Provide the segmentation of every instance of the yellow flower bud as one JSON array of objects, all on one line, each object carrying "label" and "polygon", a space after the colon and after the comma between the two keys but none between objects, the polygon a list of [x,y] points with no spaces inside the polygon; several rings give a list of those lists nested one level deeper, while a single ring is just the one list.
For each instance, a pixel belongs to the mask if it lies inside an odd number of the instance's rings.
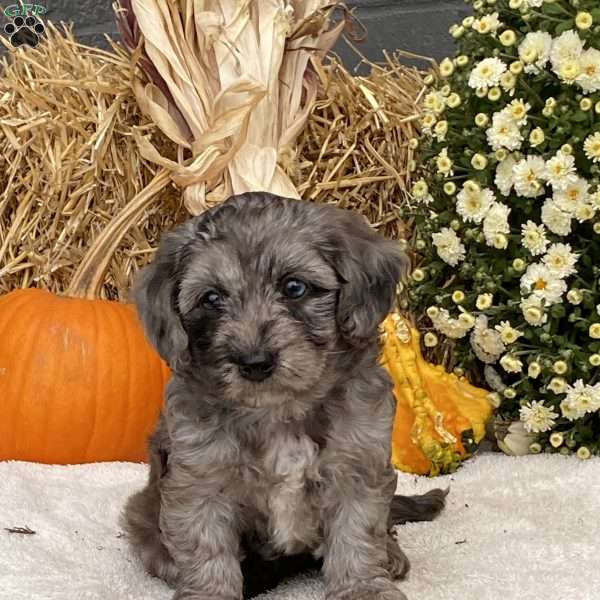
[{"label": "yellow flower bud", "polygon": [[415,269],[412,274],[412,277],[414,281],[418,282],[422,282],[425,278],[425,274],[423,270],[419,269]]},{"label": "yellow flower bud", "polygon": [[481,310],[485,310],[491,307],[493,302],[493,295],[489,293],[479,294],[476,300],[476,305],[477,309]]},{"label": "yellow flower bud", "polygon": [[499,37],[500,42],[506,47],[509,47],[514,45],[517,39],[516,34],[513,30],[505,30]]},{"label": "yellow flower bud", "polygon": [[522,61],[527,64],[532,64],[538,60],[538,51],[534,48],[530,47],[521,53],[521,57]]},{"label": "yellow flower bud", "polygon": [[469,192],[474,193],[478,193],[482,190],[480,186],[476,181],[472,180],[467,180],[464,185],[465,189]]},{"label": "yellow flower bud", "polygon": [[571,155],[573,152],[573,147],[569,144],[564,144],[561,148],[561,150],[564,154]]},{"label": "yellow flower bud", "polygon": [[545,136],[544,132],[541,128],[537,127],[531,131],[529,138],[530,143],[532,147],[536,147],[545,141]]},{"label": "yellow flower bud", "polygon": [[522,73],[524,69],[524,64],[520,61],[514,61],[509,67],[510,72],[514,75],[518,75]]},{"label": "yellow flower bud", "polygon": [[458,320],[463,326],[468,327],[472,327],[475,323],[475,318],[472,314],[465,312],[459,315]]},{"label": "yellow flower bud", "polygon": [[424,79],[424,83],[429,86],[432,85],[435,81],[435,79],[433,75],[432,74],[428,74]]},{"label": "yellow flower bud", "polygon": [[494,153],[495,157],[498,161],[502,161],[506,159],[508,155],[508,151],[504,148],[500,148]]},{"label": "yellow flower bud", "polygon": [[456,192],[456,184],[453,182],[448,182],[446,183],[445,183],[443,188],[445,193],[448,195],[454,195]]},{"label": "yellow flower bud", "polygon": [[488,159],[483,155],[478,153],[473,156],[471,160],[471,164],[475,170],[483,170],[487,167],[488,163]]},{"label": "yellow flower bud", "polygon": [[435,319],[439,315],[439,311],[438,307],[434,306],[429,306],[426,312],[428,316],[432,319]]},{"label": "yellow flower bud", "polygon": [[473,16],[469,16],[464,19],[463,19],[462,23],[465,28],[469,28],[473,26],[474,20],[475,20]]},{"label": "yellow flower bud", "polygon": [[542,111],[543,116],[548,117],[552,116],[554,112],[554,110],[553,108],[549,106],[545,106]]},{"label": "yellow flower bud", "polygon": [[497,87],[494,87],[488,91],[488,99],[495,102],[496,101],[500,99],[502,95],[502,93],[501,89]]},{"label": "yellow flower bud", "polygon": [[515,75],[508,71],[501,76],[500,81],[501,86],[504,90],[509,91],[513,89],[516,85],[516,79]]},{"label": "yellow flower bud", "polygon": [[457,304],[459,304],[463,302],[465,298],[465,294],[461,290],[457,290],[453,292],[452,296],[452,300]]},{"label": "yellow flower bud", "polygon": [[478,98],[484,98],[487,96],[488,92],[487,88],[483,87],[484,88],[478,88],[475,93]]},{"label": "yellow flower bud", "polygon": [[451,34],[454,39],[458,39],[462,37],[465,33],[465,27],[461,25],[462,26],[457,26],[451,33]]},{"label": "yellow flower bud", "polygon": [[562,360],[558,360],[553,363],[553,371],[557,374],[562,375],[566,373],[568,369],[568,366],[566,362]]},{"label": "yellow flower bud", "polygon": [[513,388],[507,387],[503,392],[504,397],[510,399],[514,399],[516,396],[516,392]]},{"label": "yellow flower bud", "polygon": [[455,59],[456,61],[456,65],[460,67],[463,67],[469,64],[469,57],[465,55],[460,55]]},{"label": "yellow flower bud", "polygon": [[503,234],[502,233],[498,233],[493,236],[493,247],[497,249],[506,249],[508,245],[508,241],[507,237]]},{"label": "yellow flower bud", "polygon": [[424,240],[420,239],[418,240],[415,243],[417,250],[422,250],[426,248],[426,243]]},{"label": "yellow flower bud", "polygon": [[443,138],[446,134],[448,130],[448,125],[447,121],[443,120],[444,121],[439,121],[436,125],[434,129],[435,134]]},{"label": "yellow flower bud", "polygon": [[576,17],[575,23],[578,29],[583,30],[590,29],[593,24],[593,19],[592,15],[588,12],[579,12]]},{"label": "yellow flower bud", "polygon": [[534,442],[529,445],[529,451],[533,454],[540,454],[542,451],[542,446],[538,442]]},{"label": "yellow flower bud", "polygon": [[551,379],[551,380],[548,386],[549,389],[556,394],[560,394],[565,393],[567,387],[567,383],[564,378],[560,377],[555,377]]},{"label": "yellow flower bud", "polygon": [[454,65],[451,59],[445,57],[439,65],[440,73],[443,77],[449,77],[454,71]]},{"label": "yellow flower bud", "polygon": [[573,290],[569,290],[566,297],[569,302],[574,305],[577,305],[581,303],[583,299],[583,295],[580,291],[576,289],[571,289]]},{"label": "yellow flower bud", "polygon": [[510,0],[509,3],[509,7],[512,9],[520,9],[523,5],[523,0]]},{"label": "yellow flower bud", "polygon": [[489,116],[484,113],[478,113],[475,118],[475,122],[478,127],[486,127],[489,122]]},{"label": "yellow flower bud", "polygon": [[556,107],[557,103],[556,99],[554,97],[550,97],[546,100],[545,105],[554,108]]},{"label": "yellow flower bud", "polygon": [[567,82],[571,82],[575,80],[581,73],[581,63],[577,60],[568,60],[563,62],[559,69],[559,77]]},{"label": "yellow flower bud", "polygon": [[595,113],[600,114],[600,102],[597,102],[594,107]]},{"label": "yellow flower bud", "polygon": [[589,449],[587,447],[583,446],[577,450],[577,457],[582,460],[586,460],[590,458],[591,457],[591,453]]},{"label": "yellow flower bud", "polygon": [[534,361],[535,362],[530,363],[528,367],[528,376],[534,379],[535,379],[540,375],[541,371],[541,366],[538,362]]},{"label": "yellow flower bud", "polygon": [[589,111],[593,107],[593,103],[591,99],[587,98],[583,98],[580,102],[580,109],[586,112]]},{"label": "yellow flower bud", "polygon": [[436,333],[429,332],[425,334],[424,338],[424,342],[425,346],[431,348],[431,347],[435,347],[438,343],[438,337],[434,334]]},{"label": "yellow flower bud", "polygon": [[594,223],[593,228],[593,229],[596,234],[600,234],[600,222],[596,222],[598,223]]},{"label": "yellow flower bud", "polygon": [[590,355],[589,360],[588,358],[589,363],[593,366],[600,366],[600,354],[595,353],[595,354]]},{"label": "yellow flower bud", "polygon": [[526,264],[524,260],[519,258],[517,258],[513,260],[512,265],[515,270],[515,271],[520,272],[524,271],[526,267]]},{"label": "yellow flower bud", "polygon": [[429,190],[428,186],[425,180],[421,179],[414,183],[412,190],[412,195],[416,198],[423,198],[428,195]]},{"label": "yellow flower bud", "polygon": [[418,148],[419,144],[419,140],[416,138],[411,138],[408,145],[409,145],[409,148],[414,150]]},{"label": "yellow flower bud", "polygon": [[600,323],[595,323],[589,326],[589,336],[593,339],[600,339]]},{"label": "yellow flower bud", "polygon": [[447,103],[450,108],[455,108],[461,105],[461,97],[456,93],[452,93],[448,98]]},{"label": "yellow flower bud", "polygon": [[555,432],[550,435],[549,441],[552,446],[552,447],[557,448],[562,445],[564,439],[563,435],[559,432]]},{"label": "yellow flower bud", "polygon": [[450,94],[451,90],[451,89],[450,85],[445,84],[440,90],[441,94],[446,97]]}]

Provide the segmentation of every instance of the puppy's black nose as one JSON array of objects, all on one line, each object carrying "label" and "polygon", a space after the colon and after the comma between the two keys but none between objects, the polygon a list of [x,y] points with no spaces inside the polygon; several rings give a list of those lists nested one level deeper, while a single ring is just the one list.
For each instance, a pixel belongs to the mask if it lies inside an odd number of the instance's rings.
[{"label": "puppy's black nose", "polygon": [[274,354],[267,352],[254,352],[237,356],[235,361],[238,365],[239,373],[245,378],[249,380],[259,382],[264,380],[271,376],[275,368],[276,358]]}]

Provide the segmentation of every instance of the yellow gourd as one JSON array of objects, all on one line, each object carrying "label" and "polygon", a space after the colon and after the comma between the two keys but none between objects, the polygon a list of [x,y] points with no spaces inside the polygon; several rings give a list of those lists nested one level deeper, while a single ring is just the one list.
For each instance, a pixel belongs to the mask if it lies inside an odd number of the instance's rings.
[{"label": "yellow gourd", "polygon": [[382,363],[388,371],[393,380],[397,406],[392,439],[392,462],[396,468],[407,472],[424,475],[434,475],[453,471],[470,453],[469,447],[479,443],[485,434],[485,425],[493,410],[487,397],[488,391],[473,386],[464,378],[446,372],[443,367],[430,364],[423,359],[420,348],[419,332],[394,312],[383,323],[383,348]]}]

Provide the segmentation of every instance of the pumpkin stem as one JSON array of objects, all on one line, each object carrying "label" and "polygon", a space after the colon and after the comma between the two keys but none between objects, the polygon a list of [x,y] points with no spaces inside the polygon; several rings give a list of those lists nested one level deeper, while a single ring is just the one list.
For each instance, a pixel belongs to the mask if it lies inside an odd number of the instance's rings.
[{"label": "pumpkin stem", "polygon": [[116,215],[92,244],[75,273],[66,293],[69,296],[90,299],[98,299],[104,276],[113,255],[127,231],[136,222],[140,215],[156,198],[158,193],[167,186],[170,181],[170,174],[167,169],[161,168],[148,185],[137,194],[118,215]]}]

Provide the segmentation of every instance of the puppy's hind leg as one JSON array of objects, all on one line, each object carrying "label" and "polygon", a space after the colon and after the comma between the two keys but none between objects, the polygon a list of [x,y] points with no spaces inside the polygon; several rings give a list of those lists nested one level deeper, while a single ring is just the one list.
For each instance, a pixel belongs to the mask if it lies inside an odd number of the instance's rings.
[{"label": "puppy's hind leg", "polygon": [[149,485],[146,488],[132,496],[127,502],[122,519],[123,526],[127,533],[134,552],[138,555],[148,573],[164,580],[170,585],[174,587],[176,583],[178,575],[177,569],[172,558],[161,540],[159,525],[160,499],[159,493],[155,486]]},{"label": "puppy's hind leg", "polygon": [[160,508],[160,479],[167,473],[168,445],[164,426],[161,418],[158,428],[150,440],[149,448],[150,454],[150,471],[148,484],[144,489],[130,497],[125,507],[121,520],[122,525],[129,537],[130,543],[134,551],[140,558],[146,570],[152,575],[162,579],[174,587],[178,577],[178,572],[173,560],[167,549],[162,542],[159,524]]}]

